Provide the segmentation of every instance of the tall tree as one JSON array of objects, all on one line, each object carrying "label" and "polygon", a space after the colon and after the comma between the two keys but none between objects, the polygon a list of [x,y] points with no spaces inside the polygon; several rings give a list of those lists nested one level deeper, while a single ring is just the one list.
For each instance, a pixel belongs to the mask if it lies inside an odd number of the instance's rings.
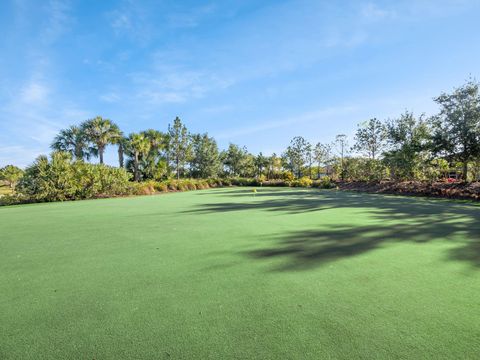
[{"label": "tall tree", "polygon": [[169,140],[169,148],[170,158],[174,163],[176,174],[177,179],[179,179],[185,163],[189,157],[191,148],[190,137],[186,126],[182,123],[180,118],[176,117],[172,125],[169,124],[168,128]]},{"label": "tall tree", "polygon": [[134,169],[134,180],[139,182],[141,177],[140,174],[140,165],[139,167],[141,157],[145,157],[150,149],[150,141],[146,138],[144,134],[140,133],[131,133],[128,138],[127,149],[131,156],[133,161]]},{"label": "tall tree", "polygon": [[479,84],[472,79],[462,86],[456,89],[450,94],[444,93],[434,99],[440,106],[440,113],[433,118],[433,124],[434,130],[433,139],[434,151],[437,153],[444,153],[450,157],[450,159],[461,162],[463,166],[462,176],[466,181],[468,176],[468,162],[472,161],[480,156],[480,101]]},{"label": "tall tree", "polygon": [[153,129],[149,129],[142,132],[143,136],[150,142],[150,148],[147,154],[143,159],[143,168],[144,174],[146,178],[158,178],[164,175],[166,171],[165,166],[166,161],[163,155],[166,149],[165,134],[159,131]]},{"label": "tall tree", "polygon": [[317,164],[318,169],[317,172],[317,178],[321,177],[320,176],[320,168],[323,166],[327,167],[329,161],[331,157],[331,146],[332,145],[328,144],[317,143],[314,148],[313,151],[313,159]]},{"label": "tall tree", "polygon": [[306,162],[308,167],[309,177],[311,179],[313,178],[312,175],[313,155],[313,148],[311,143],[307,142],[306,145],[305,150]]},{"label": "tall tree", "polygon": [[280,173],[282,169],[282,159],[275,154],[277,153],[273,153],[269,158],[268,156],[268,173],[267,175],[269,179],[276,178]]},{"label": "tall tree", "polygon": [[373,118],[358,126],[355,137],[354,149],[362,154],[367,156],[370,160],[375,160],[384,148],[386,139],[386,131],[385,126],[382,122],[375,118]]},{"label": "tall tree", "polygon": [[55,151],[69,152],[76,160],[80,160],[89,159],[90,153],[88,146],[88,142],[85,134],[82,129],[76,126],[71,126],[66,129],[62,129],[55,137],[53,143],[52,141],[51,148]]},{"label": "tall tree", "polygon": [[230,143],[228,149],[221,154],[222,161],[225,168],[226,168],[229,175],[236,176],[240,175],[242,171],[241,172],[242,163],[248,152],[246,148],[242,148],[235,144]]},{"label": "tall tree", "polygon": [[86,137],[86,139],[94,145],[94,154],[98,154],[100,160],[100,164],[104,164],[104,153],[107,145],[112,144],[116,144],[118,140],[122,135],[122,134],[118,126],[108,119],[104,119],[98,116],[93,119],[88,120],[81,124],[81,128]]},{"label": "tall tree", "polygon": [[291,141],[284,154],[285,163],[286,167],[292,171],[297,177],[301,177],[302,173],[302,169],[307,161],[308,143],[304,138],[300,136],[295,136]]},{"label": "tall tree", "polygon": [[267,171],[268,169],[269,159],[262,154],[262,152],[261,152],[256,156],[255,160],[255,164],[257,176],[264,175],[266,169]]},{"label": "tall tree", "polygon": [[340,134],[336,136],[335,140],[335,144],[340,157],[340,165],[341,169],[340,172],[341,180],[343,181],[345,177],[345,164],[344,160],[348,150],[348,145],[347,136],[344,134]]},{"label": "tall tree", "polygon": [[124,158],[125,152],[127,145],[128,139],[123,136],[119,136],[117,140],[116,139],[116,143],[118,147],[118,152],[119,166],[120,168],[124,168],[125,164],[124,163]]},{"label": "tall tree", "polygon": [[415,174],[424,158],[429,147],[430,133],[430,129],[427,123],[421,115],[418,119],[412,113],[407,111],[397,119],[391,120],[387,123],[387,140],[391,150],[384,152],[384,159],[393,174],[393,177],[409,179],[415,178]]},{"label": "tall tree", "polygon": [[220,170],[220,156],[217,144],[214,138],[205,133],[206,134],[196,134],[192,136],[192,156],[190,162],[191,173],[194,177],[203,178],[217,177]]},{"label": "tall tree", "polygon": [[23,176],[25,172],[21,169],[13,165],[8,165],[0,169],[0,180],[6,182],[9,187],[13,190],[14,190],[16,185]]},{"label": "tall tree", "polygon": [[245,153],[240,162],[240,176],[245,177],[254,177],[256,172],[255,163],[255,156],[251,154],[245,149]]}]

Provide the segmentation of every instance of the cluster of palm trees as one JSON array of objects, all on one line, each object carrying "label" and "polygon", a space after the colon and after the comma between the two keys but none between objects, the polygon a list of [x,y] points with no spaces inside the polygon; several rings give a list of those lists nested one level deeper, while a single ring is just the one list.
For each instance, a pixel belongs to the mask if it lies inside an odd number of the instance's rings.
[{"label": "cluster of palm trees", "polygon": [[[78,126],[74,125],[60,131],[53,141],[51,147],[54,151],[60,151],[70,153],[75,160],[80,161],[89,160],[93,157],[98,157],[101,165],[104,163],[104,156],[107,146],[114,145],[118,147],[118,163],[121,168],[126,167],[133,172],[135,181],[139,181],[144,174],[148,174],[150,178],[154,178],[157,172],[166,172],[166,166],[165,161],[159,161],[161,151],[166,152],[164,157],[168,157],[169,134],[151,129],[125,136],[118,126],[110,120],[99,116],[85,121]],[[174,122],[174,126],[185,127],[181,123],[180,119],[176,118]],[[177,166],[177,175],[179,176],[180,170]],[[127,155],[127,161],[125,161],[125,155]]]},{"label": "cluster of palm trees", "polygon": [[66,129],[61,130],[54,140],[51,146],[53,150],[68,152],[72,154],[76,160],[89,160],[92,155],[98,157],[101,164],[104,164],[104,154],[106,147],[110,144],[119,144],[119,154],[122,153],[122,156],[119,155],[120,165],[122,165],[123,153],[123,135],[119,127],[110,120],[99,116],[84,122],[79,126],[73,125]]},{"label": "cluster of palm trees", "polygon": [[155,160],[146,156],[153,149],[158,149],[164,145],[165,137],[161,132],[154,130],[149,130],[139,133],[133,133],[126,137],[117,125],[110,120],[98,116],[85,121],[78,126],[74,125],[60,131],[54,140],[51,146],[53,150],[57,151],[68,152],[78,161],[89,160],[93,156],[99,158],[100,165],[104,163],[104,153],[108,145],[116,145],[118,148],[118,158],[120,167],[125,167],[125,152],[131,157],[135,181],[140,179],[139,165],[141,156],[147,161],[153,162]]}]

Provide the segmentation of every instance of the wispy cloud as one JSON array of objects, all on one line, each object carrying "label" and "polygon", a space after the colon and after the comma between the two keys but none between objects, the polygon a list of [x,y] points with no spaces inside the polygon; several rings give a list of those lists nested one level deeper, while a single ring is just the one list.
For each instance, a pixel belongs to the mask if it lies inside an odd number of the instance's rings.
[{"label": "wispy cloud", "polygon": [[43,84],[39,82],[35,81],[31,81],[22,88],[20,92],[21,97],[21,101],[27,105],[38,104],[43,104],[46,100],[49,93],[49,89]]},{"label": "wispy cloud", "polygon": [[342,106],[340,107],[333,107],[325,108],[314,111],[306,112],[297,116],[287,117],[282,119],[270,120],[262,120],[257,122],[257,124],[234,129],[229,130],[224,132],[216,133],[215,137],[219,139],[232,139],[243,136],[266,131],[274,129],[294,126],[300,126],[304,123],[312,121],[319,121],[332,118],[334,116],[346,115],[354,112],[357,108],[354,106]]},{"label": "wispy cloud", "polygon": [[138,2],[129,0],[124,0],[117,8],[107,13],[106,17],[113,31],[116,35],[128,38],[144,44],[148,43],[151,39],[153,35],[155,27],[154,27],[149,20],[148,12],[145,7]]},{"label": "wispy cloud", "polygon": [[371,2],[364,4],[361,8],[360,13],[363,18],[370,20],[382,20],[395,17],[396,15],[396,11],[390,9],[382,8],[378,5],[372,2]]},{"label": "wispy cloud", "polygon": [[168,25],[173,28],[193,28],[197,26],[201,23],[203,19],[214,13],[216,9],[216,4],[208,4],[203,6],[193,7],[188,9],[181,12],[176,12],[168,15],[167,20]]},{"label": "wispy cloud", "polygon": [[63,0],[50,0],[47,4],[46,10],[47,14],[46,22],[41,33],[41,41],[48,44],[55,42],[56,40],[68,30],[74,20],[70,13],[70,2]]},{"label": "wispy cloud", "polygon": [[107,93],[100,95],[100,100],[104,102],[111,103],[115,103],[121,100],[121,96],[118,93],[114,92],[110,92],[108,93]]},{"label": "wispy cloud", "polygon": [[164,62],[162,57],[155,56],[150,71],[130,74],[130,78],[136,90],[136,98],[143,100],[153,105],[161,105],[165,103],[181,103],[189,100],[202,98],[212,91],[221,89],[225,89],[233,85],[234,81],[226,77],[222,77],[213,71],[206,69],[190,69],[189,67],[178,64]]}]

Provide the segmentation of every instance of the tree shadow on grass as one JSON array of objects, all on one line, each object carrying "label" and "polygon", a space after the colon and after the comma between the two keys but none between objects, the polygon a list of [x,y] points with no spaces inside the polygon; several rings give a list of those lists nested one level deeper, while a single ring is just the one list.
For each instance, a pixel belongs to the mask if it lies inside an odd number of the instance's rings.
[{"label": "tree shadow on grass", "polygon": [[291,270],[306,269],[324,264],[333,260],[355,256],[380,248],[388,244],[404,242],[424,243],[435,241],[452,242],[456,247],[447,254],[448,259],[466,261],[480,268],[480,208],[475,205],[463,202],[444,200],[364,194],[330,191],[314,191],[296,190],[279,192],[274,190],[263,192],[250,199],[244,197],[252,195],[240,192],[224,195],[239,201],[205,204],[191,211],[209,213],[253,210],[281,212],[291,215],[320,210],[319,217],[325,211],[332,209],[352,209],[369,213],[369,219],[375,220],[378,224],[366,226],[344,225],[301,230],[274,236],[276,244],[269,248],[246,251],[247,255],[258,259],[281,258],[286,260],[279,270]]}]

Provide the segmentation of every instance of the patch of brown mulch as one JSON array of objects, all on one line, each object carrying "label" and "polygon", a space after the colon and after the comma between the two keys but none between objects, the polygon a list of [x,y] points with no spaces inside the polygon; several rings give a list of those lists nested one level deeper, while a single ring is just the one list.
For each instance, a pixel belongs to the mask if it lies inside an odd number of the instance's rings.
[{"label": "patch of brown mulch", "polygon": [[438,197],[445,198],[459,199],[480,200],[480,182],[469,183],[459,182],[454,183],[440,182],[406,181],[402,182],[384,181],[382,182],[345,182],[337,184],[341,190],[357,191],[362,192],[379,193],[418,196]]}]

